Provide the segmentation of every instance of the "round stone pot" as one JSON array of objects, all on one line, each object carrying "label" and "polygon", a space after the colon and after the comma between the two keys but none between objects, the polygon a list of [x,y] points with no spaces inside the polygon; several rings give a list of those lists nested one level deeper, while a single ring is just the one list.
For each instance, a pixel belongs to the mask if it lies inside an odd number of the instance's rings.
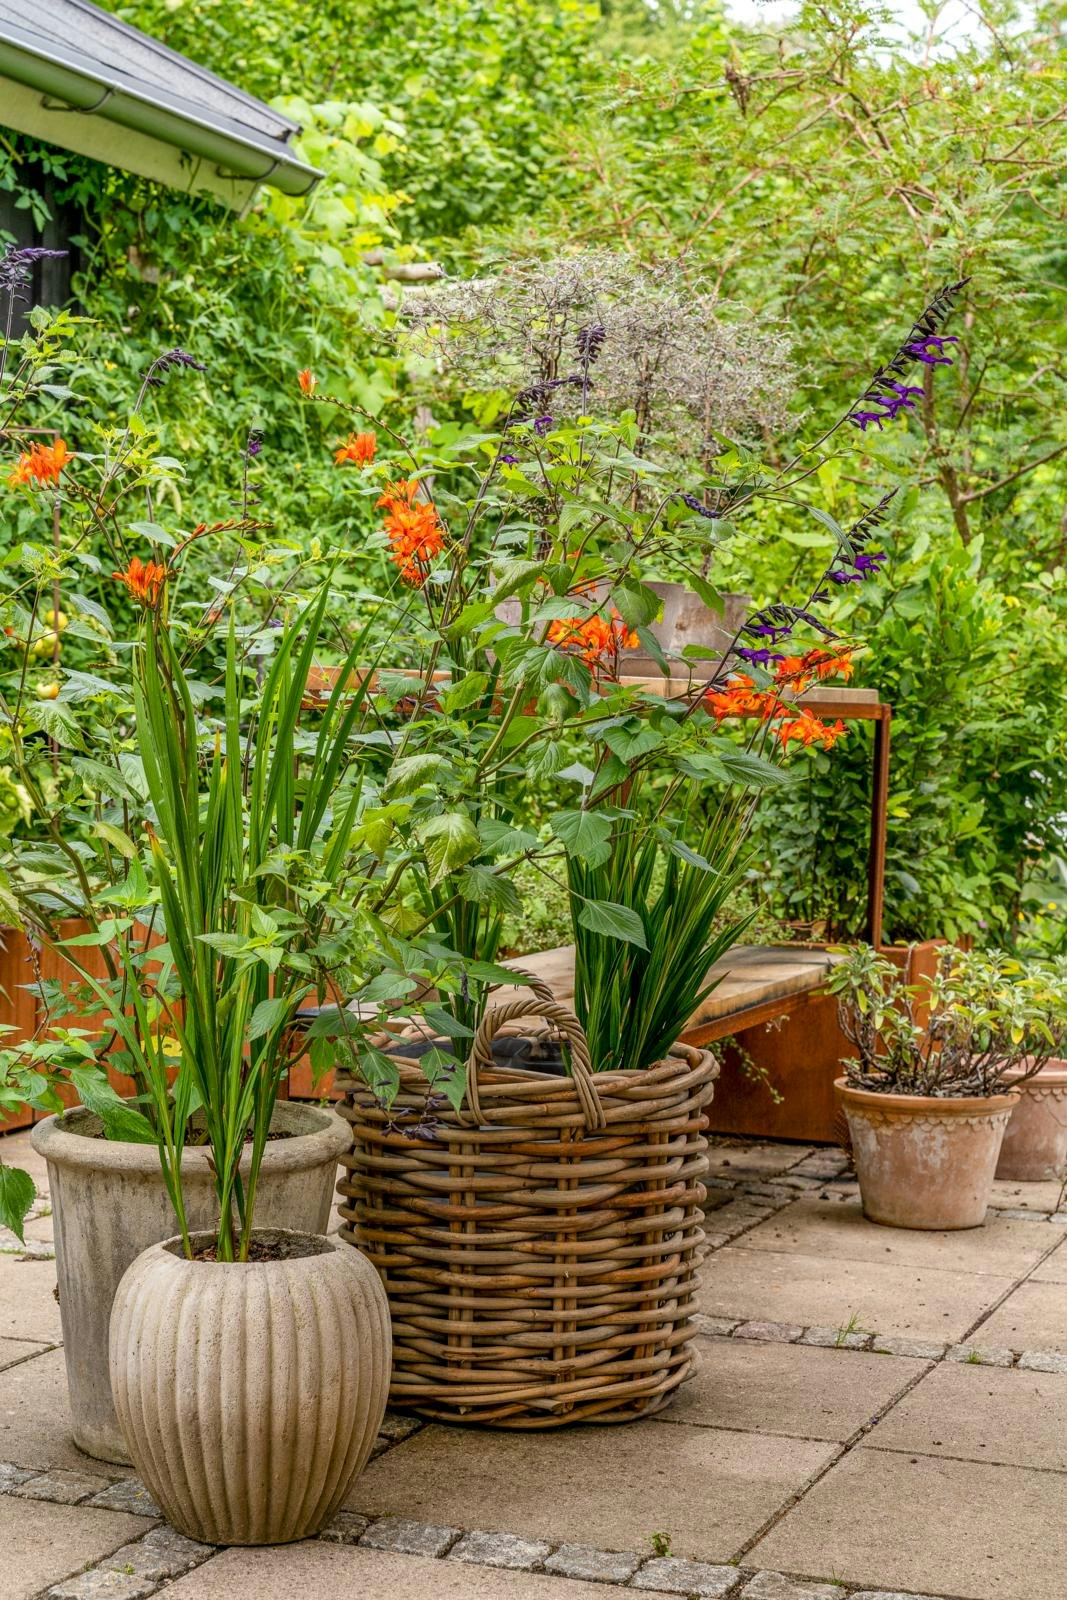
[{"label": "round stone pot", "polygon": [[[391,1338],[387,1303],[378,1275],[367,1259],[343,1241],[285,1230],[261,1230],[253,1240],[286,1253],[279,1258],[230,1263],[185,1259],[180,1238],[151,1246],[131,1264],[116,1292],[110,1327],[110,1372],[118,1417],[139,1475],[171,1524],[192,1539],[223,1545],[278,1544],[314,1536],[334,1513],[368,1458],[383,1417],[390,1378]],[[193,1237],[194,1248],[214,1240],[207,1232]]]},{"label": "round stone pot", "polygon": [[890,1226],[930,1230],[954,1230],[982,1225],[1008,1118],[1020,1099],[1018,1091],[990,1097],[941,1098],[875,1093],[852,1088],[841,1078],[833,1086],[848,1123],[864,1211],[869,1220]]},{"label": "round stone pot", "polygon": [[1062,1181],[1067,1175],[1067,1060],[1055,1059],[1049,1061],[1035,1076],[1021,1085],[1019,1102],[1012,1114],[1005,1133],[996,1173],[998,1179],[1023,1182]]},{"label": "round stone pot", "polygon": [[[39,1122],[31,1133],[33,1146],[47,1161],[54,1220],[57,1276],[74,1441],[81,1450],[98,1459],[126,1464],[130,1462],[113,1407],[108,1367],[108,1324],[115,1291],[126,1269],[145,1248],[175,1234],[177,1223],[165,1189],[155,1145],[121,1143],[100,1138],[100,1119],[81,1107]],[[282,1101],[276,1107],[271,1129],[290,1136],[268,1141],[262,1163],[256,1201],[256,1220],[266,1227],[288,1226],[312,1233],[326,1233],[338,1160],[349,1144],[348,1126],[334,1112]],[[207,1148],[186,1149],[181,1166],[189,1225],[192,1230],[210,1229],[217,1222],[218,1208]]]}]

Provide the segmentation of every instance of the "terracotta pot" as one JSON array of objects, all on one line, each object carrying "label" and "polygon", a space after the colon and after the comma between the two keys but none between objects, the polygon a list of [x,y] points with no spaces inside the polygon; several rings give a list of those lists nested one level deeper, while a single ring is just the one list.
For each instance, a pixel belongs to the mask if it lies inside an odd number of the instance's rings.
[{"label": "terracotta pot", "polygon": [[[340,1240],[284,1230],[263,1230],[254,1238],[295,1252],[282,1258],[233,1264],[185,1259],[178,1239],[155,1245],[138,1256],[118,1286],[111,1319],[110,1370],[118,1417],[139,1475],[171,1524],[192,1539],[222,1545],[277,1544],[313,1536],[328,1521],[368,1458],[384,1414],[390,1374],[391,1338],[387,1304],[377,1273],[363,1256]],[[193,1244],[210,1242],[204,1233]]]},{"label": "terracotta pot", "polygon": [[[173,1235],[177,1223],[164,1187],[156,1145],[117,1143],[98,1137],[100,1121],[81,1107],[35,1125],[31,1142],[47,1161],[55,1225],[56,1264],[74,1442],[81,1450],[99,1459],[128,1464],[129,1458],[113,1407],[108,1365],[108,1325],[115,1291],[128,1266],[145,1248]],[[347,1125],[334,1113],[313,1107],[280,1102],[271,1126],[291,1136],[267,1142],[259,1179],[256,1216],[266,1227],[286,1225],[314,1234],[327,1231],[338,1160],[349,1144]],[[213,1227],[219,1213],[207,1148],[186,1149],[182,1165],[188,1223],[193,1230]]]},{"label": "terracotta pot", "polygon": [[852,1088],[840,1078],[833,1085],[849,1127],[865,1216],[876,1223],[915,1229],[952,1230],[979,1226],[983,1223],[1005,1128],[1020,1096],[1017,1091],[989,1097],[942,1098],[875,1093]]},{"label": "terracotta pot", "polygon": [[997,1179],[1027,1182],[1062,1180],[1067,1174],[1067,1060],[1055,1059],[1048,1062],[1035,1077],[1020,1086],[1020,1099],[1008,1123],[996,1172]]}]

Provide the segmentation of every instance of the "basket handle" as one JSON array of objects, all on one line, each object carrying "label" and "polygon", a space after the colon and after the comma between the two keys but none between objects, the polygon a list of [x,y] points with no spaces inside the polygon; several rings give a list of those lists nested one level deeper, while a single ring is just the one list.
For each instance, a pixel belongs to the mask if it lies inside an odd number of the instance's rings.
[{"label": "basket handle", "polygon": [[493,1066],[492,1043],[498,1031],[507,1023],[525,1016],[540,1016],[552,1023],[571,1047],[572,1079],[580,1102],[587,1130],[600,1129],[606,1127],[606,1117],[594,1083],[588,1042],[578,1019],[570,1009],[556,1001],[548,990],[543,994],[519,998],[512,1002],[488,1007],[473,1041],[467,1064],[466,1096],[472,1119],[479,1123],[482,1117],[478,1084],[479,1068]]}]

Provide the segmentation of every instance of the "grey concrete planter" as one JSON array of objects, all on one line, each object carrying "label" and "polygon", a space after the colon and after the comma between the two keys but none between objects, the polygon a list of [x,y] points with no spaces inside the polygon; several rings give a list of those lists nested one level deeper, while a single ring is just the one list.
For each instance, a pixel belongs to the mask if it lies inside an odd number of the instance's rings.
[{"label": "grey concrete planter", "polygon": [[185,1259],[179,1239],[152,1246],[131,1265],[117,1289],[111,1320],[111,1377],[118,1416],[138,1473],[172,1525],[195,1540],[224,1545],[277,1544],[314,1536],[337,1508],[370,1455],[384,1412],[390,1377],[391,1339],[387,1300],[376,1271],[362,1254],[336,1238],[317,1238],[287,1230],[262,1230],[255,1239],[293,1251],[283,1258],[229,1264]]},{"label": "grey concrete planter", "polygon": [[[32,1136],[33,1147],[46,1158],[54,1217],[57,1273],[74,1442],[86,1453],[100,1459],[127,1464],[129,1459],[113,1407],[108,1367],[108,1325],[115,1291],[128,1266],[149,1246],[172,1236],[178,1227],[164,1187],[155,1146],[113,1142],[97,1137],[100,1121],[81,1107],[36,1124]],[[272,1126],[293,1136],[267,1143],[259,1183],[255,1221],[265,1227],[291,1227],[308,1233],[326,1233],[339,1156],[349,1145],[348,1127],[334,1112],[281,1101]],[[182,1155],[188,1226],[194,1231],[213,1227],[218,1214],[207,1149],[193,1147]]]}]

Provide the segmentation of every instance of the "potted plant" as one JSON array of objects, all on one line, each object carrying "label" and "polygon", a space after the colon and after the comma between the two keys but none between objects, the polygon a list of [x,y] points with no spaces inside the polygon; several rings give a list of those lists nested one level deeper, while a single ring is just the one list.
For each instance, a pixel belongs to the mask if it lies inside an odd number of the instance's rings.
[{"label": "potted plant", "polygon": [[[640,644],[669,671],[650,625],[663,603],[641,574],[666,552],[699,592],[719,517],[775,491],[742,450],[722,450],[704,495],[659,486],[645,452],[652,420],[593,416],[599,362],[613,353],[595,285],[583,302],[578,264],[549,269],[574,297],[556,297],[548,331],[533,317],[541,367],[512,398],[496,431],[464,456],[462,438],[400,445],[417,474],[380,496],[393,561],[425,603],[411,612],[418,679],[447,664],[448,692],[416,695],[382,792],[418,796],[396,877],[397,912],[434,925],[440,941],[436,996],[408,999],[423,1040],[366,1053],[343,1106],[354,1132],[342,1194],[347,1231],[381,1271],[395,1324],[393,1400],[437,1417],[524,1428],[631,1419],[661,1407],[691,1368],[690,1325],[702,1220],[705,1127],[716,1063],[675,1043],[707,988],[709,966],[743,931],[745,920],[721,915],[742,868],[745,834],[761,788],[782,781],[778,758],[793,743],[831,745],[844,733],[785,696],[848,657],[822,606],[877,573],[885,555],[870,548],[889,498],[836,531],[835,550],[803,604],[769,601],[745,613],[721,645],[684,647],[701,680],[685,693],[655,693],[625,679],[624,660]],[[489,995],[502,914],[514,910],[513,869],[519,861],[566,872],[577,942],[576,1016],[541,994],[496,1006]],[[898,381],[948,316],[959,285],[941,293],[841,423],[902,414],[915,392]],[[530,817],[528,794],[541,785],[541,817]],[[534,1031],[536,1018],[562,1034],[558,1043]],[[782,493],[797,463],[781,468]]]},{"label": "potted plant", "polygon": [[[243,696],[233,620],[227,638],[224,688],[212,738],[198,711],[165,613],[166,582],[144,600],[144,630],[135,655],[136,728],[152,819],[120,885],[101,897],[112,916],[98,937],[112,942],[127,981],[124,1005],[108,987],[85,975],[149,1088],[147,1113],[179,1234],[137,1256],[118,1286],[111,1320],[110,1369],[116,1411],[134,1463],[171,1522],[192,1537],[225,1544],[279,1543],[316,1533],[343,1498],[374,1444],[388,1389],[390,1334],[384,1296],[371,1266],[345,1243],[313,1231],[257,1226],[257,1197],[295,1014],[302,1003],[360,963],[369,939],[359,908],[360,869],[349,844],[362,806],[361,778],[348,759],[361,698],[335,689],[314,733],[300,734],[300,707],[329,599],[328,587],[284,629],[258,694]],[[214,1180],[218,1220],[200,1232],[189,1221],[183,1153],[190,1129],[201,1124]],[[137,935],[133,913],[159,916],[166,943],[162,950]],[[178,1042],[173,1059],[160,1037],[166,1028]]]},{"label": "potted plant", "polygon": [[[126,1268],[145,1247],[175,1233],[179,1220],[154,1147],[160,1131],[147,1059],[173,1076],[181,1070],[179,1034],[169,1019],[175,968],[161,956],[164,917],[143,872],[147,838],[157,821],[146,788],[135,711],[133,618],[158,614],[166,592],[179,593],[178,610],[164,614],[201,705],[211,704],[220,670],[216,625],[229,597],[250,587],[247,566],[201,604],[181,593],[180,573],[212,530],[203,525],[181,540],[155,519],[134,525],[133,534],[152,541],[146,559],[128,554],[127,502],[149,505],[180,466],[161,455],[159,439],[142,414],[147,400],[170,374],[198,363],[173,349],[152,363],[125,428],[87,432],[99,448],[76,453],[61,438],[42,446],[19,435],[6,490],[33,539],[36,520],[48,528],[47,547],[35,546],[4,597],[7,642],[15,658],[0,697],[0,729],[32,821],[7,841],[0,878],[0,913],[19,930],[22,969],[11,974],[12,1010],[0,1053],[0,1109],[53,1113],[34,1125],[33,1142],[48,1164],[65,1353],[75,1443],[89,1454],[120,1463],[130,1460],[113,1405],[108,1366],[108,1325],[115,1289]],[[336,1114],[313,1106],[277,1105],[266,1147],[241,1155],[241,1182],[249,1182],[255,1160],[260,1222],[318,1234],[327,1228],[337,1161],[348,1135]],[[19,350],[11,381],[12,408],[24,407],[59,376],[69,352],[70,319],[41,312],[21,346],[4,345],[0,365]],[[180,1160],[185,1221],[191,1232],[216,1225],[219,1215],[217,1179],[202,1106],[192,1119]],[[0,1164],[0,1215],[17,1234],[35,1196],[28,1174]],[[238,546],[258,529],[248,477],[258,450],[252,437],[242,456],[242,513],[221,525]],[[241,656],[274,649],[274,630],[252,627],[241,635]],[[12,297],[29,271],[24,252],[9,253],[2,278]],[[105,567],[119,569],[99,581],[106,604],[79,592],[76,575]],[[138,1013],[122,952],[136,946],[145,1003]],[[37,667],[41,622],[57,624],[47,666]],[[138,1048],[131,1048],[115,1014],[134,1030]]]},{"label": "potted plant", "polygon": [[1067,1058],[1049,1057],[1037,1072],[1022,1071],[1012,1075],[1009,1082],[1020,1091],[1020,1097],[1006,1128],[996,1171],[997,1179],[1016,1182],[1067,1181]]},{"label": "potted plant", "polygon": [[858,1054],[844,1062],[845,1075],[834,1084],[849,1128],[865,1215],[885,1225],[939,1230],[975,1227],[983,1222],[1005,1131],[1027,1081],[1034,1079],[1067,1038],[1067,990],[1062,966],[1025,965],[1001,953],[945,951],[934,979],[906,984],[897,967],[865,946],[857,946],[830,973],[829,986],[838,997],[841,1027]]}]

